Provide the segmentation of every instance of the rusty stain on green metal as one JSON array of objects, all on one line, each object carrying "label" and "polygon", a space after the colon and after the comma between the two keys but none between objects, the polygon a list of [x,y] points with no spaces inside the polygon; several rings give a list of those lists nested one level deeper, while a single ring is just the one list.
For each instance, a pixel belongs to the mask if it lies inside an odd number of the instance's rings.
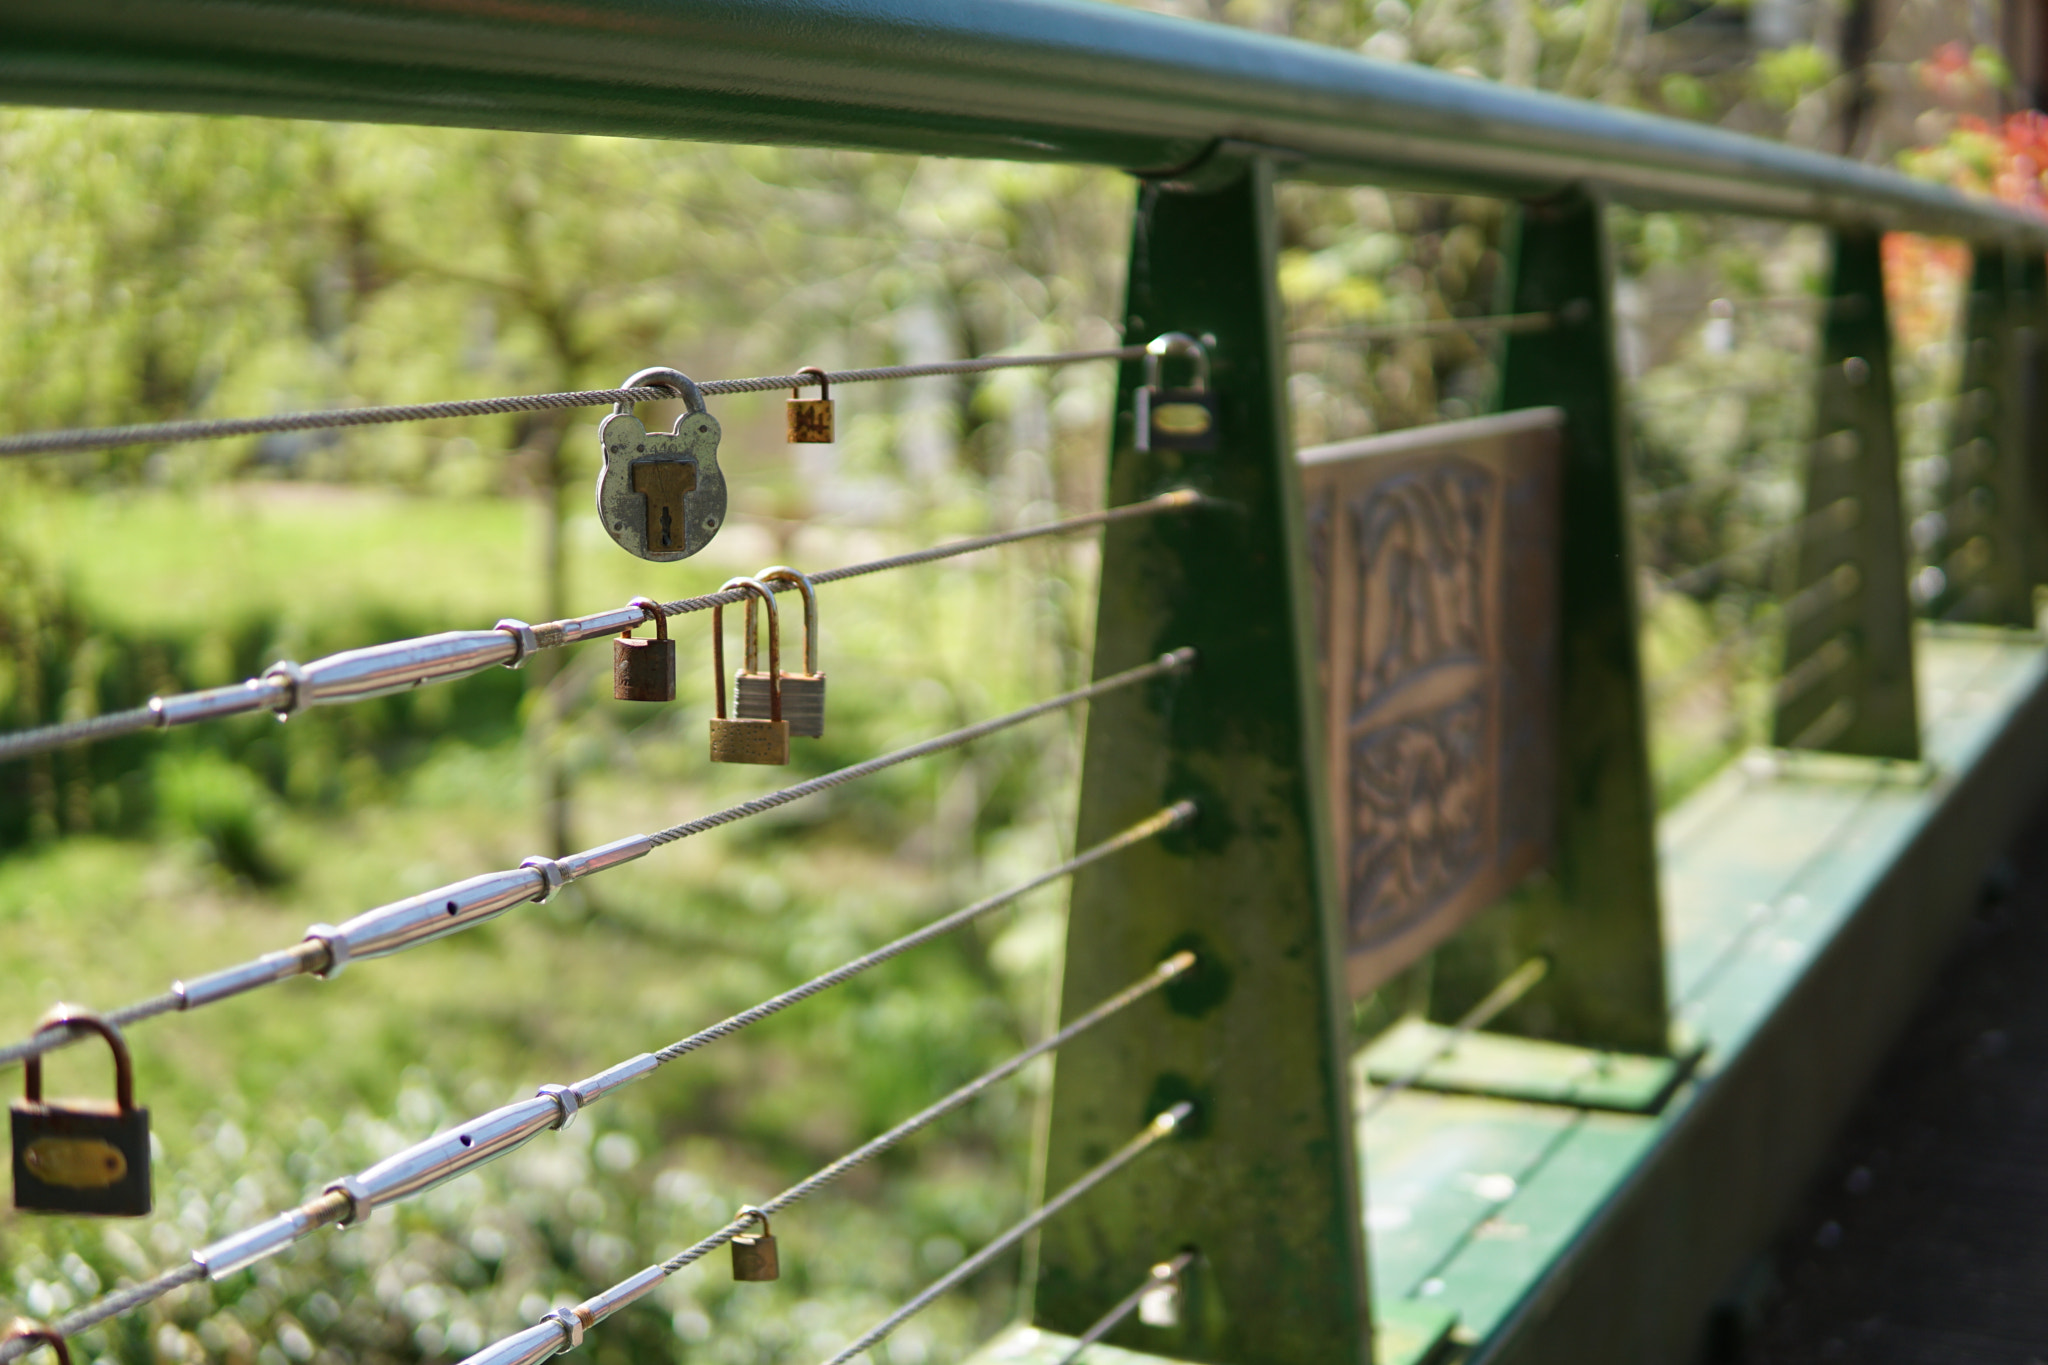
[{"label": "rusty stain on green metal", "polygon": [[1834,264],[1821,348],[1813,443],[1807,461],[1804,514],[1809,520],[1799,545],[1790,596],[1841,584],[1841,592],[1789,620],[1773,738],[1777,746],[1911,760],[1920,754],[1902,515],[1890,341],[1879,234],[1842,230],[1833,235]]},{"label": "rusty stain on green metal", "polygon": [[1128,1323],[1108,1339],[1188,1359],[1243,1365],[1366,1365],[1370,1327],[1348,1082],[1346,999],[1323,779],[1305,546],[1283,388],[1271,165],[1233,156],[1195,180],[1142,187],[1133,235],[1126,336],[1138,343],[1170,330],[1209,337],[1221,440],[1214,452],[1133,450],[1130,403],[1143,369],[1123,366],[1108,501],[1114,506],[1187,485],[1217,500],[1195,514],[1112,526],[1104,543],[1095,667],[1098,676],[1184,645],[1200,651],[1193,672],[1164,686],[1104,699],[1089,714],[1077,836],[1085,845],[1172,800],[1195,799],[1201,812],[1192,827],[1090,869],[1075,879],[1062,987],[1068,1015],[1179,947],[1199,953],[1198,981],[1062,1050],[1052,1098],[1046,1188],[1060,1189],[1168,1099],[1193,1098],[1198,1114],[1193,1130],[1045,1228],[1033,1305],[1036,1325],[1078,1335],[1159,1261],[1192,1246],[1204,1257],[1189,1290],[1200,1302],[1171,1334]]},{"label": "rusty stain on green metal", "polygon": [[1505,312],[1551,313],[1558,324],[1546,333],[1510,337],[1503,360],[1501,409],[1554,405],[1567,413],[1561,499],[1557,835],[1552,876],[1535,879],[1436,955],[1430,1017],[1446,1022],[1460,1016],[1519,964],[1540,953],[1552,963],[1546,979],[1490,1027],[1586,1047],[1655,1055],[1668,1050],[1654,833],[1654,798],[1648,762],[1611,310],[1611,276],[1600,202],[1586,193],[1523,206],[1514,251],[1514,281]]}]

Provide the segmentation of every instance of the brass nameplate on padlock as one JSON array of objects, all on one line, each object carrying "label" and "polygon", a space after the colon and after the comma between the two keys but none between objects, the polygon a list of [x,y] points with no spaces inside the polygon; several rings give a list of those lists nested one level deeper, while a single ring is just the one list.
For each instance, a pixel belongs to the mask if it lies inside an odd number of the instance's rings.
[{"label": "brass nameplate on padlock", "polygon": [[742,719],[715,718],[710,721],[709,754],[713,762],[777,766],[789,763],[790,726],[788,720]]},{"label": "brass nameplate on padlock", "polygon": [[1177,437],[1193,437],[1208,434],[1213,425],[1212,414],[1204,404],[1189,402],[1165,402],[1156,404],[1152,407],[1152,423],[1155,432]]},{"label": "brass nameplate on padlock", "polygon": [[125,1156],[112,1144],[97,1138],[49,1136],[29,1142],[23,1154],[23,1165],[42,1183],[72,1189],[103,1189],[119,1183],[126,1176],[128,1165]]}]

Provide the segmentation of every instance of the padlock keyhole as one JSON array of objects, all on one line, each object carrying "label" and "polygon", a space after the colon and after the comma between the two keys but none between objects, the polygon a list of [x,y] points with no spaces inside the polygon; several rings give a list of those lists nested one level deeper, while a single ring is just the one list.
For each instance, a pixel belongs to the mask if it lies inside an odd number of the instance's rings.
[{"label": "padlock keyhole", "polygon": [[665,547],[672,546],[673,520],[672,508],[663,507],[661,513],[661,531],[660,542]]},{"label": "padlock keyhole", "polygon": [[649,545],[675,549],[676,534],[684,511],[684,498],[698,487],[697,469],[693,461],[650,459],[633,463],[630,468],[632,489],[646,499],[646,536]]}]

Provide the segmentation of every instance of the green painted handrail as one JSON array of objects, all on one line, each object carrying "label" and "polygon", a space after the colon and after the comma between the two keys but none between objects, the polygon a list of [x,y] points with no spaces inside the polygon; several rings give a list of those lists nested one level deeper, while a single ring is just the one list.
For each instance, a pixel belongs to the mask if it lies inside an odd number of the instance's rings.
[{"label": "green painted handrail", "polygon": [[0,100],[16,103],[238,113],[880,149],[916,153],[1107,164],[1150,173],[1171,172],[1230,139],[1271,148],[1293,176],[1530,198],[1588,182],[1632,203],[1792,218],[2048,246],[2048,223],[1883,169],[1689,123],[1369,59],[1301,42],[1077,0],[534,0],[513,4],[429,0],[0,0]]}]

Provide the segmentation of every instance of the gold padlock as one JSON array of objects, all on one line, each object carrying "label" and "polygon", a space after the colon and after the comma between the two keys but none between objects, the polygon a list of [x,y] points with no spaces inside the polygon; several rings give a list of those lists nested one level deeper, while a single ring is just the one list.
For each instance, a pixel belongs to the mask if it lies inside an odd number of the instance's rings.
[{"label": "gold padlock", "polygon": [[630,630],[614,641],[614,699],[623,701],[670,702],[676,699],[676,661],[675,646],[666,629],[666,617],[658,604],[646,597],[634,597],[629,604],[640,608],[653,622],[658,635],[652,639],[633,639]]},{"label": "gold padlock", "polygon": [[[778,581],[794,583],[804,598],[804,673],[784,673],[779,677],[783,717],[788,721],[792,737],[822,738],[824,724],[826,679],[818,664],[818,614],[814,587],[806,575],[787,566],[774,566],[755,575],[763,584]],[[736,675],[736,714],[742,718],[765,718],[770,714],[769,675],[757,671],[758,661],[754,636],[754,601],[748,600],[748,645],[745,671]]]},{"label": "gold padlock", "polygon": [[[710,722],[709,752],[712,762],[784,766],[789,760],[789,724],[783,717],[780,685],[779,616],[772,591],[753,578],[737,577],[722,585],[721,592],[738,587],[758,596],[765,605],[769,640],[769,717],[728,719],[723,651],[722,606],[714,606],[711,627],[715,693],[715,716]],[[749,646],[754,643],[750,621]]]},{"label": "gold padlock", "polygon": [[71,1365],[71,1359],[65,1338],[46,1324],[26,1318],[15,1318],[0,1334],[0,1342],[15,1340],[45,1343],[52,1349],[59,1365]]},{"label": "gold padlock", "polygon": [[738,1217],[758,1219],[761,1231],[757,1234],[740,1234],[731,1239],[733,1278],[742,1282],[765,1282],[779,1279],[779,1258],[776,1241],[771,1233],[767,1216],[762,1210],[748,1204],[739,1210]]},{"label": "gold padlock", "polygon": [[820,389],[820,398],[804,399],[799,396],[801,390],[793,387],[791,398],[786,401],[786,443],[831,443],[835,440],[834,405],[829,395],[829,386],[825,371],[815,366],[807,366],[796,371],[796,375],[815,375]]}]

